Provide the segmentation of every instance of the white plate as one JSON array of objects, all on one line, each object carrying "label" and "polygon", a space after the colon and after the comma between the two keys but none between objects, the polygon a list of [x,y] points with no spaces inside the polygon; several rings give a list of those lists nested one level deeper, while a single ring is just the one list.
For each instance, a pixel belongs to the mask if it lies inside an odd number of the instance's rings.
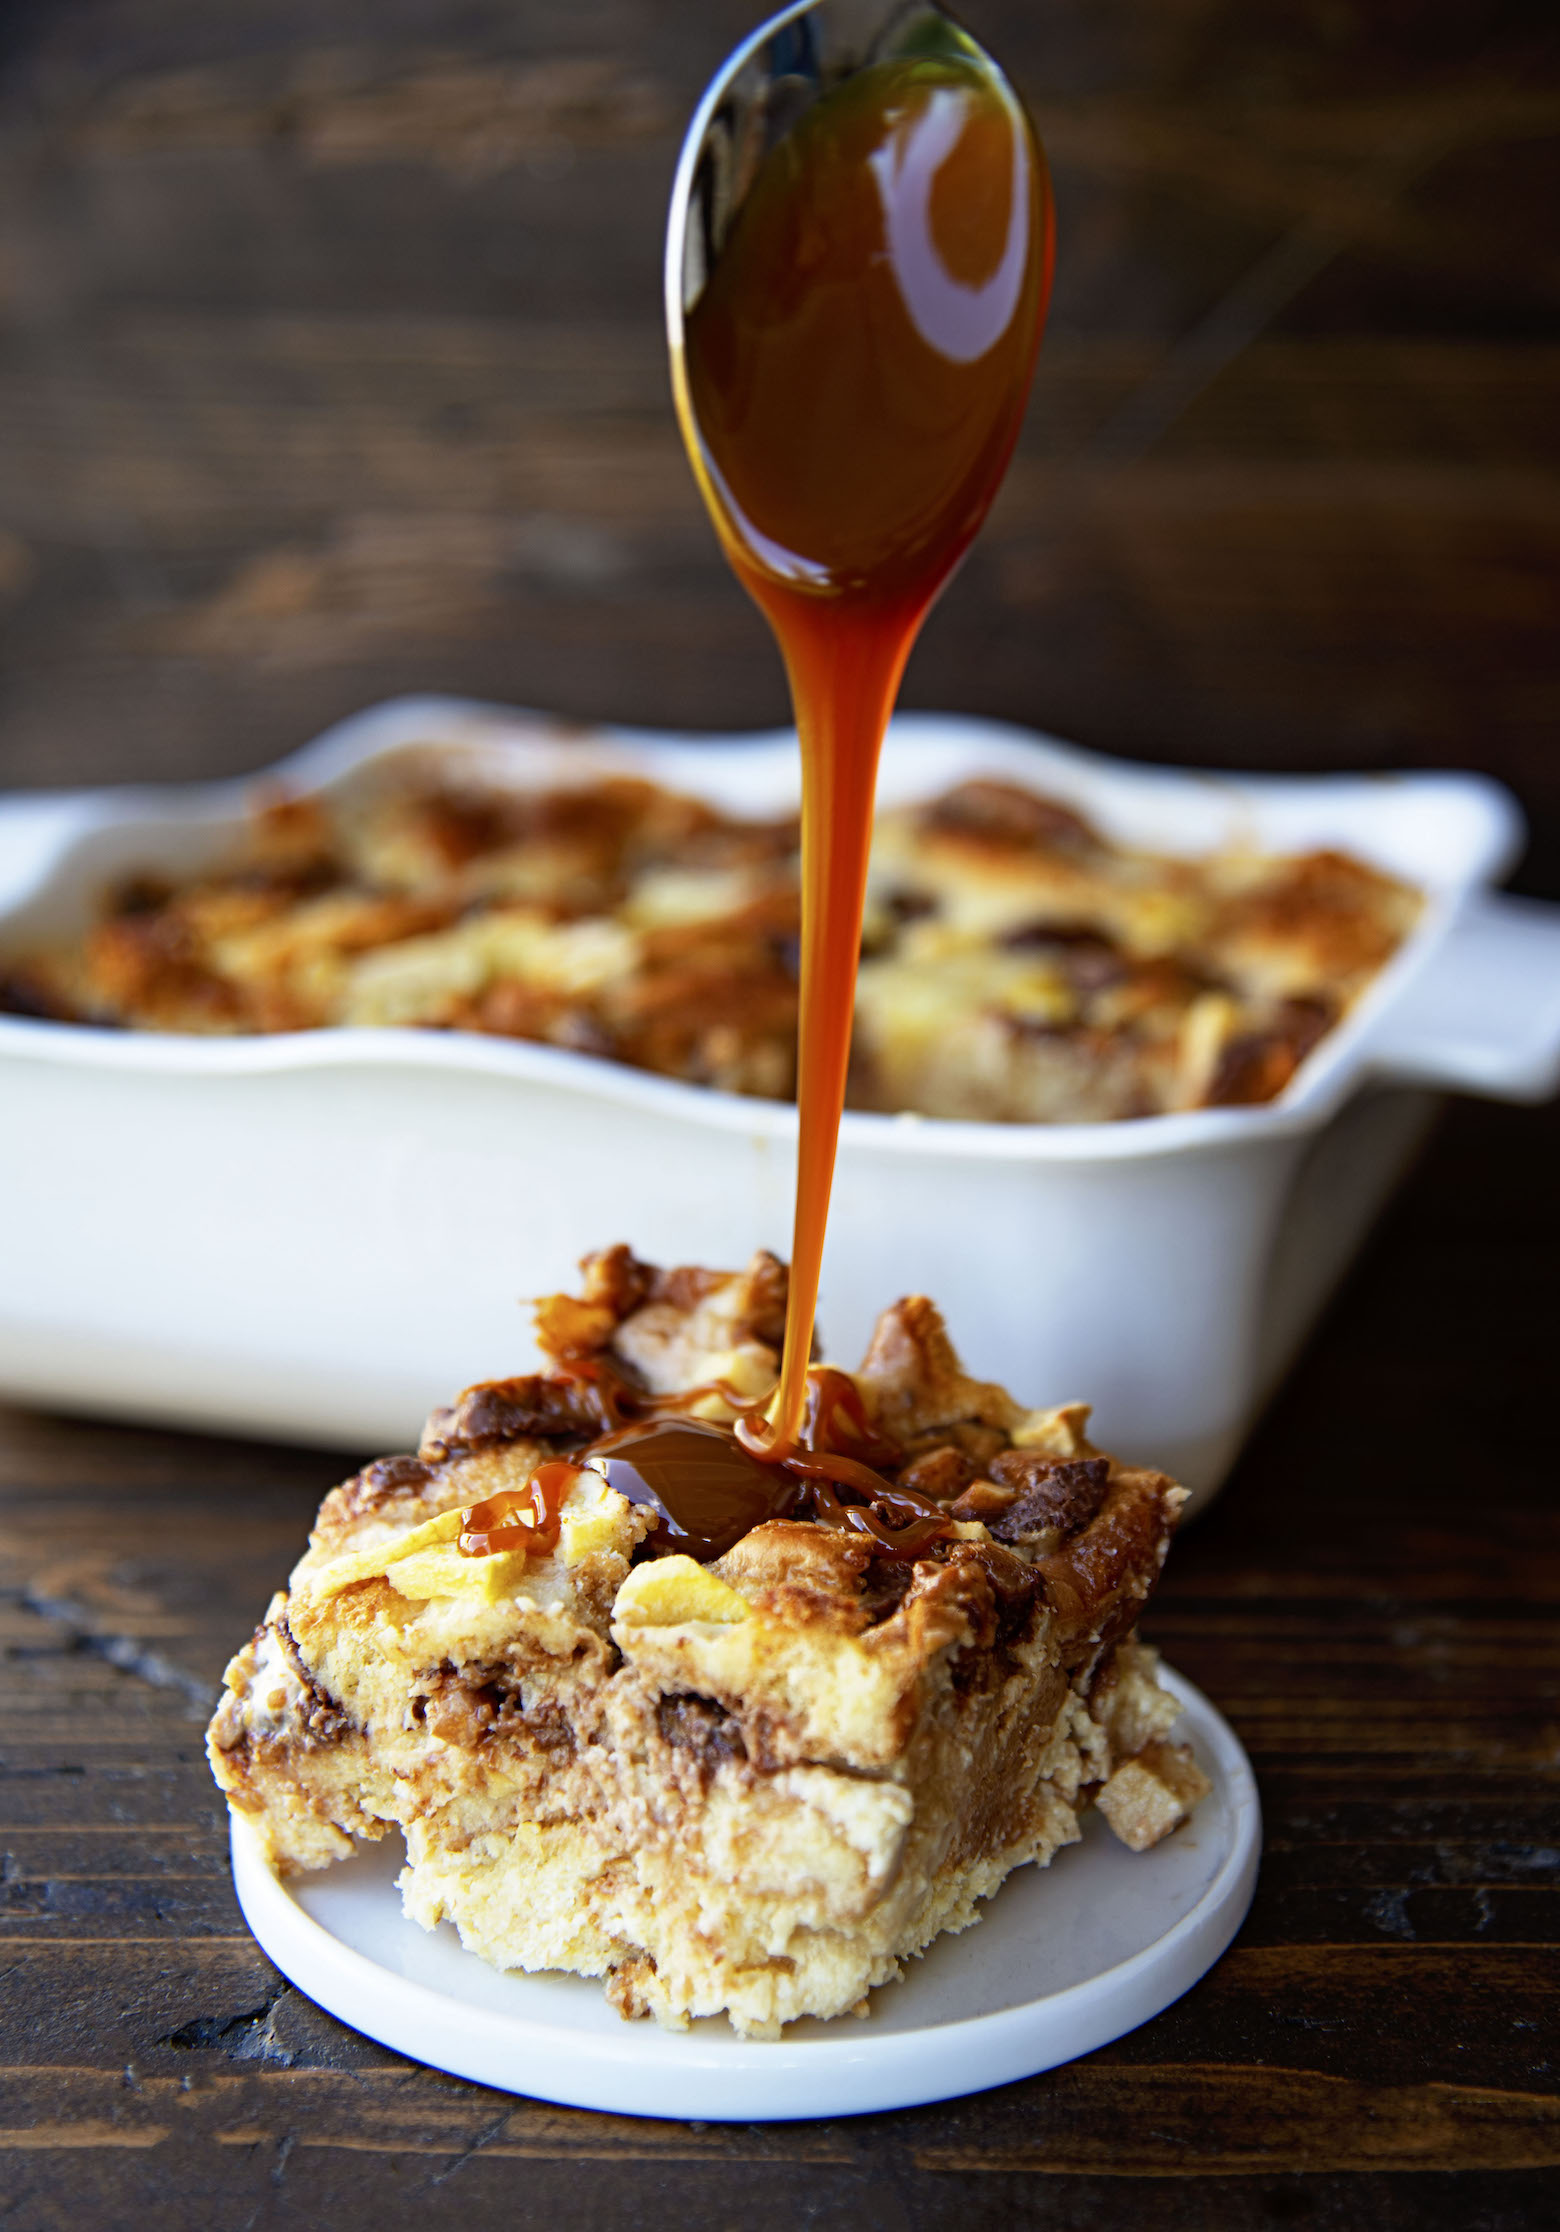
[{"label": "white plate", "polygon": [[[648,1261],[730,1266],[789,1243],[795,1166],[796,1109],[649,1074],[569,1049],[455,1031],[329,1029],[246,1038],[107,1031],[0,1015],[0,1394],[22,1402],[377,1450],[414,1446],[423,1416],[464,1384],[532,1369],[524,1296],[570,1288],[581,1250],[623,1239]],[[1481,776],[1242,778],[1130,766],[988,722],[913,713],[895,718],[883,763],[883,803],[903,805],[980,777],[1034,784],[1128,842],[1190,852],[1244,842],[1279,851],[1335,843],[1422,883],[1432,900],[1403,951],[1274,1103],[1082,1125],[999,1124],[845,1112],[823,1274],[820,1326],[831,1359],[853,1363],[885,1304],[908,1291],[934,1296],[971,1367],[1033,1406],[1088,1399],[1101,1445],[1210,1495],[1424,1129],[1426,1084],[1538,1098],[1560,1087],[1560,910],[1484,890],[1520,848],[1520,818],[1508,796]],[[742,815],[794,809],[799,763],[793,734],[700,740],[617,730],[567,736],[539,717],[445,700],[401,700],[355,717],[255,783],[0,800],[0,959],[84,927],[103,887],[136,869],[181,877],[228,849],[266,784],[346,802],[421,768],[526,792],[636,774]]]},{"label": "white plate", "polygon": [[648,2022],[627,2024],[607,2005],[600,1982],[559,1975],[502,1974],[463,1950],[449,1924],[430,1934],[404,1917],[394,1883],[402,1862],[398,1840],[311,1878],[277,1881],[242,1817],[233,1817],[233,1868],[241,1908],[261,1947],[305,1994],[343,2020],[407,2056],[490,2086],[564,2104],[615,2112],[705,2120],[766,2121],[889,2110],[959,2096],[1037,2073],[1091,2051],[1143,2023],[1187,1992],[1230,1944],[1252,1901],[1260,1846],[1260,1809],[1250,1766],[1233,1731],[1195,1687],[1166,1668],[1161,1676],[1185,1708],[1176,1735],[1191,1742],[1214,1787],[1190,1823],[1149,1854],[1131,1855],[1091,1813],[1082,1840],[1043,1870],[1024,1868],[1011,1877],[974,1931],[940,1939],[900,1982],[874,1992],[868,2019],[796,2023],[775,2043],[740,2041],[721,2017],[673,2035]]}]

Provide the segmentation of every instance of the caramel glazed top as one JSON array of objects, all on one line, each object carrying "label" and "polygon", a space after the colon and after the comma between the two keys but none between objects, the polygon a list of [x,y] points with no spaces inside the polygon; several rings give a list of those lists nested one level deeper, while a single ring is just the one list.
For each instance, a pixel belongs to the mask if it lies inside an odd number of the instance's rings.
[{"label": "caramel glazed top", "polygon": [[[406,1502],[437,1510],[442,1474],[455,1488],[469,1460],[523,1442],[544,1451],[526,1481],[463,1508],[458,1546],[467,1557],[556,1547],[563,1504],[581,1468],[590,1467],[631,1502],[655,1513],[634,1560],[680,1554],[709,1563],[766,1521],[804,1522],[844,1534],[878,1619],[895,1609],[926,1568],[974,1562],[1011,1617],[1040,1590],[1065,1625],[1104,1647],[1128,1633],[1141,1609],[1145,1565],[1156,1571],[1184,1493],[1159,1475],[1119,1468],[1084,1439],[1085,1405],[1029,1414],[1001,1389],[965,1374],[933,1304],[911,1296],[884,1313],[857,1374],[812,1365],[806,1416],[795,1447],[766,1455],[762,1415],[776,1384],[787,1291],[786,1266],[762,1251],[741,1275],[684,1267],[662,1272],[619,1245],[584,1258],[582,1295],[546,1297],[536,1305],[537,1336],[554,1369],[475,1386],[430,1419],[417,1455],[383,1458],[326,1498],[319,1534]],[[669,1393],[684,1328],[706,1300],[720,1307],[730,1372]]]}]

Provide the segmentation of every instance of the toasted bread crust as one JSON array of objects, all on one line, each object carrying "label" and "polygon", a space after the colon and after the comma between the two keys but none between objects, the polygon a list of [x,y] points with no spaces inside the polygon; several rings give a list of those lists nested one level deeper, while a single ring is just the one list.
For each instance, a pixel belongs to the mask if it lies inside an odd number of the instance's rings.
[{"label": "toasted bread crust", "polygon": [[[272,802],[234,862],[182,887],[132,878],[76,946],[19,957],[0,970],[0,1004],[30,1015],[201,1035],[403,1023],[533,1039],[739,1093],[784,1098],[794,1092],[799,914],[793,823],[737,821],[647,783],[608,778],[579,789],[532,795],[463,785],[434,767],[392,769],[360,797]],[[999,1121],[1084,1121],[1271,1100],[1396,949],[1419,912],[1419,895],[1379,870],[1330,849],[1282,859],[1235,851],[1189,861],[1112,844],[1071,809],[1011,784],[974,780],[923,806],[879,817],[859,985],[850,1097],[860,1107]],[[604,1297],[586,1291],[581,1338]]]},{"label": "toasted bread crust", "polygon": [[563,1506],[555,1550],[463,1559],[454,1515],[587,1444],[599,1423],[577,1407],[580,1384],[692,1390],[705,1415],[731,1414],[733,1362],[772,1387],[784,1298],[784,1267],[761,1255],[742,1274],[662,1273],[615,1249],[587,1260],[580,1310],[589,1311],[595,1381],[577,1381],[579,1318],[552,1298],[540,1308],[542,1332],[565,1352],[558,1371],[471,1389],[432,1420],[418,1456],[382,1460],[326,1496],[308,1550],[256,1636],[233,1661],[208,1745],[217,1779],[284,1869],[329,1865],[360,1836],[407,1835],[406,1908],[423,1923],[452,1918],[468,1946],[501,1965],[609,1975],[616,2004],[674,2023],[723,2010],[750,2035],[853,2007],[943,1929],[965,1927],[1012,1868],[1076,1839],[1080,1810],[1106,1786],[1133,1840],[1182,1818],[1193,1784],[1163,1759],[1126,1783],[1111,1778],[1164,1737],[1176,1713],[1133,1629],[1163,1561],[1183,1492],[1162,1474],[1116,1466],[1086,1443],[1080,1408],[1033,1413],[963,1371],[932,1304],[912,1296],[885,1312],[855,1383],[902,1480],[928,1436],[964,1436],[987,1453],[941,1469],[961,1508],[979,1487],[1026,1521],[1008,1541],[955,1512],[922,1557],[890,1560],[871,1536],[801,1517],[767,1520],[711,1562],[646,1557],[651,1517],[586,1468]]}]

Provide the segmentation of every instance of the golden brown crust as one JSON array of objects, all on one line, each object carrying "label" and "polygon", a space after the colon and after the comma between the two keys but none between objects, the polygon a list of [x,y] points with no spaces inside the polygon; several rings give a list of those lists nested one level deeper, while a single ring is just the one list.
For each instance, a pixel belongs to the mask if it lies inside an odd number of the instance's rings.
[{"label": "golden brown crust", "polygon": [[1067,1642],[1114,1643],[1134,1627],[1163,1561],[1185,1492],[1162,1473],[1113,1467],[1103,1504],[1093,1519],[1062,1548],[1039,1559],[1037,1567]]},{"label": "golden brown crust", "polygon": [[929,1438],[948,1429],[948,1446],[961,1425],[995,1429],[1002,1444],[1020,1409],[1002,1387],[973,1380],[963,1369],[937,1307],[925,1296],[908,1296],[881,1313],[856,1378],[876,1424],[905,1448],[921,1450]]},{"label": "golden brown crust", "polygon": [[[406,1024],[532,1039],[740,1093],[787,1098],[794,1088],[799,920],[793,823],[736,821],[646,783],[609,778],[582,789],[532,794],[464,785],[414,759],[339,803],[276,799],[257,817],[243,856],[182,887],[134,878],[109,895],[104,916],[73,949],[19,956],[0,970],[0,1005],[30,1015],[190,1033],[251,1033],[358,1024]],[[1420,905],[1407,886],[1335,850],[1282,859],[1232,852],[1193,862],[1112,845],[1070,808],[1011,784],[979,780],[878,823],[849,1093],[855,1106],[1000,1121],[1094,1120],[1271,1100],[1395,950]],[[614,1297],[585,1293],[579,1321],[555,1329],[571,1353],[586,1353]]]},{"label": "golden brown crust", "polygon": [[586,1259],[582,1296],[539,1304],[540,1323],[564,1350],[558,1370],[474,1387],[431,1420],[418,1456],[382,1459],[327,1495],[307,1552],[253,1640],[234,1660],[208,1745],[216,1777],[283,1869],[325,1866],[394,1824],[406,1831],[406,1907],[421,1922],[455,1919],[466,1942],[498,1963],[608,1974],[614,2004],[672,2022],[725,2008],[741,2028],[764,2036],[800,2014],[844,2012],[943,1929],[964,1927],[1009,1871],[1075,1838],[1078,1812],[1103,1788],[1129,1842],[1165,1834],[1195,1801],[1194,1770],[1161,1749],[1176,1710],[1131,1631],[1161,1565],[1182,1492],[1160,1474],[1117,1467],[1086,1444],[1079,1408],[1031,1413],[964,1372],[933,1305],[911,1296],[884,1313],[857,1381],[899,1486],[958,1491],[953,1515],[913,1559],[848,1526],[787,1517],[757,1525],[712,1563],[651,1555],[650,1512],[627,1504],[590,1466],[571,1474],[555,1548],[464,1559],[457,1514],[595,1436],[601,1408],[679,1390],[729,1418],[734,1374],[773,1388],[783,1319],[785,1268],[762,1254],[741,1273],[657,1269],[616,1248]]}]

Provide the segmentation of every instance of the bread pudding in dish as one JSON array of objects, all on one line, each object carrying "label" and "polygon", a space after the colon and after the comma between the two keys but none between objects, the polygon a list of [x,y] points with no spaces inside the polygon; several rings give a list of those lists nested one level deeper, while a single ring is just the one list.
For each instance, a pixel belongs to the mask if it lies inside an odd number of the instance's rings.
[{"label": "bread pudding in dish", "polygon": [[[80,940],[0,964],[0,1010],[132,1030],[221,1035],[389,1025],[472,1031],[550,1043],[729,1092],[784,1099],[794,1092],[799,916],[795,822],[736,818],[643,780],[604,776],[578,788],[529,791],[456,780],[427,760],[348,796],[279,798],[256,816],[239,854],[191,881],[122,880]],[[879,815],[858,985],[850,1105],[1001,1122],[1072,1122],[1271,1101],[1398,947],[1419,914],[1419,895],[1394,878],[1338,850],[1283,856],[1234,849],[1190,859],[1115,845],[1075,811],[1014,782],[972,779],[925,803]]]},{"label": "bread pudding in dish", "polygon": [[932,1303],[912,1296],[885,1311],[856,1373],[812,1367],[807,1430],[786,1462],[758,1462],[730,1430],[759,1416],[777,1380],[787,1274],[768,1254],[739,1274],[653,1269],[620,1246],[585,1260],[583,1293],[537,1306],[547,1371],[474,1387],[430,1419],[418,1454],[381,1460],[326,1496],[306,1554],[229,1671],[208,1744],[216,1778],[283,1874],[346,1858],[355,1839],[405,1833],[405,1912],[428,1928],[448,1919],[468,1949],[501,1968],[600,1976],[618,2009],[675,2026],[724,2011],[741,2034],[770,2038],[792,2019],[854,2012],[942,1932],[966,1928],[1012,1870],[1070,1845],[1091,1802],[1128,1846],[1143,1850],[1182,1822],[1208,1785],[1170,1733],[1178,1712],[1135,1629],[1165,1555],[1184,1492],[1159,1472],[1121,1467],[1089,1444],[1082,1405],[1034,1412],[964,1372]]}]

